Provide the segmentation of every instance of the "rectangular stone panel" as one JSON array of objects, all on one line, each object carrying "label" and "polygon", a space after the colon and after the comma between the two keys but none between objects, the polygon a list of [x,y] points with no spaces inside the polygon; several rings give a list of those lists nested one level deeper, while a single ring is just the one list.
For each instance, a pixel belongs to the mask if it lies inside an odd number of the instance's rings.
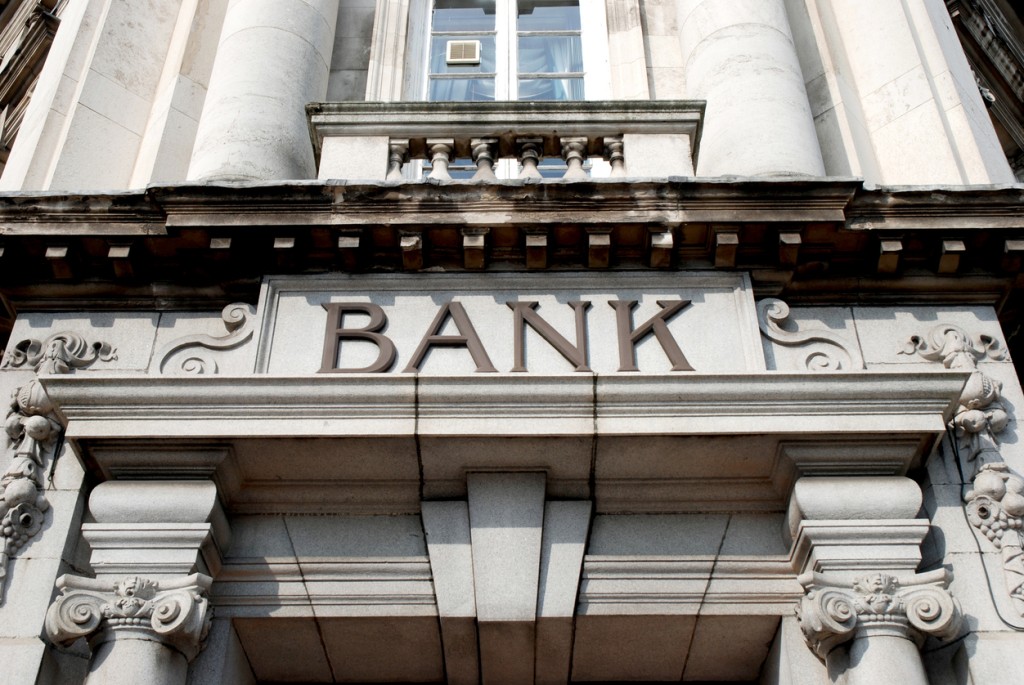
[{"label": "rectangular stone panel", "polygon": [[356,280],[341,276],[267,279],[261,298],[257,371],[277,375],[362,372],[393,374],[457,375],[483,373],[518,374],[630,373],[653,374],[676,373],[756,372],[765,370],[749,278],[744,274],[606,274],[597,277],[586,274],[488,274],[488,278],[463,274],[395,275],[364,277]]}]

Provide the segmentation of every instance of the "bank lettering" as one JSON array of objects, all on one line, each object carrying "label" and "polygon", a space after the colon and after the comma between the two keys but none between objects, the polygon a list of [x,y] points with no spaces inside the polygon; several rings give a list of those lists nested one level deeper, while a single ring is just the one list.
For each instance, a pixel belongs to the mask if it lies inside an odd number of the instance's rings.
[{"label": "bank lettering", "polygon": [[[388,323],[387,313],[379,305],[362,302],[324,303],[328,315],[320,373],[383,373],[392,370],[397,356],[396,344],[383,333]],[[615,310],[619,365],[620,372],[638,372],[636,346],[653,334],[671,364],[672,371],[694,371],[668,327],[668,322],[691,304],[690,300],[657,300],[661,310],[639,325],[634,327],[633,312],[637,305],[636,300],[613,300],[608,303]],[[568,303],[574,312],[575,342],[571,342],[536,311],[538,303],[534,301],[511,301],[506,304],[513,312],[513,324],[510,332],[514,336],[512,372],[527,372],[525,345],[527,327],[532,329],[579,372],[590,372],[587,327],[587,311],[593,306],[588,301],[572,301]],[[463,348],[472,358],[477,372],[492,373],[497,372],[478,333],[461,302],[450,301],[442,305],[420,340],[403,372],[418,373],[432,348],[436,347]],[[362,367],[341,367],[338,363],[341,348],[345,341],[365,341],[377,346],[377,357],[373,363]],[[344,319],[349,313],[369,316],[369,321],[361,327],[348,327]],[[442,334],[450,321],[458,334]]]}]

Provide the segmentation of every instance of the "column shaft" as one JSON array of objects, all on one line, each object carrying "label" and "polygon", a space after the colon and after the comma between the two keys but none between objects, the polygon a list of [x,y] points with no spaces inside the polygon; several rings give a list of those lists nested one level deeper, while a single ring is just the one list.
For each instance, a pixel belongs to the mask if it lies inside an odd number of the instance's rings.
[{"label": "column shaft", "polygon": [[89,673],[85,685],[137,685],[141,683],[148,685],[186,685],[188,666],[185,656],[171,648],[152,639],[115,638],[96,646]]},{"label": "column shaft", "polygon": [[233,0],[228,8],[188,174],[189,180],[275,180],[316,178],[316,172],[304,105],[325,99],[338,13],[338,0]]},{"label": "column shaft", "polygon": [[686,98],[708,100],[697,173],[703,176],[740,175],[762,176],[781,175],[824,175],[824,167],[802,75],[783,0],[679,0],[679,25],[685,66]]},{"label": "column shaft", "polygon": [[847,685],[874,685],[885,682],[896,683],[900,685],[928,685],[928,681],[917,646],[908,637],[891,634],[873,634],[868,630],[854,638],[849,645],[848,666],[846,673]]}]

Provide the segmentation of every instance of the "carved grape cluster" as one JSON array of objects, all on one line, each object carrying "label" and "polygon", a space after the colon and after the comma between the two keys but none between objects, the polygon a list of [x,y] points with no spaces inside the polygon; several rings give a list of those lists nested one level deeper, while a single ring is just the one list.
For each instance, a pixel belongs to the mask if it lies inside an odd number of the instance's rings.
[{"label": "carved grape cluster", "polygon": [[[1010,473],[1005,464],[991,464],[982,468],[974,479],[973,489],[966,494],[968,520],[976,528],[999,549],[1003,546],[1006,531],[1021,531],[1024,526],[1024,480]],[[1021,544],[1018,536],[1013,542]]]}]

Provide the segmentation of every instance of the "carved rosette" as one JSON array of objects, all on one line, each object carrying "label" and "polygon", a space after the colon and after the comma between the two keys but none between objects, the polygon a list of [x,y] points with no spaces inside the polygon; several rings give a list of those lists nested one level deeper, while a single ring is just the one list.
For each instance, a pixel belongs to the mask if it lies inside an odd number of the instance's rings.
[{"label": "carved rosette", "polygon": [[912,640],[920,646],[927,636],[947,639],[956,636],[962,617],[959,605],[946,588],[948,577],[944,570],[916,575],[907,581],[885,573],[874,573],[859,578],[852,583],[842,583],[818,573],[806,573],[798,579],[805,588],[805,594],[797,608],[798,620],[809,646],[822,660],[838,646],[856,637],[869,637],[873,634],[895,634]]},{"label": "carved rosette", "polygon": [[138,577],[128,577],[115,582],[64,575],[56,582],[61,593],[46,612],[45,629],[50,640],[62,646],[68,646],[80,638],[87,638],[92,646],[117,638],[143,635],[147,639],[156,640],[180,652],[190,661],[201,651],[212,620],[212,611],[205,596],[212,580],[208,576],[194,574],[181,579],[160,582]]}]

